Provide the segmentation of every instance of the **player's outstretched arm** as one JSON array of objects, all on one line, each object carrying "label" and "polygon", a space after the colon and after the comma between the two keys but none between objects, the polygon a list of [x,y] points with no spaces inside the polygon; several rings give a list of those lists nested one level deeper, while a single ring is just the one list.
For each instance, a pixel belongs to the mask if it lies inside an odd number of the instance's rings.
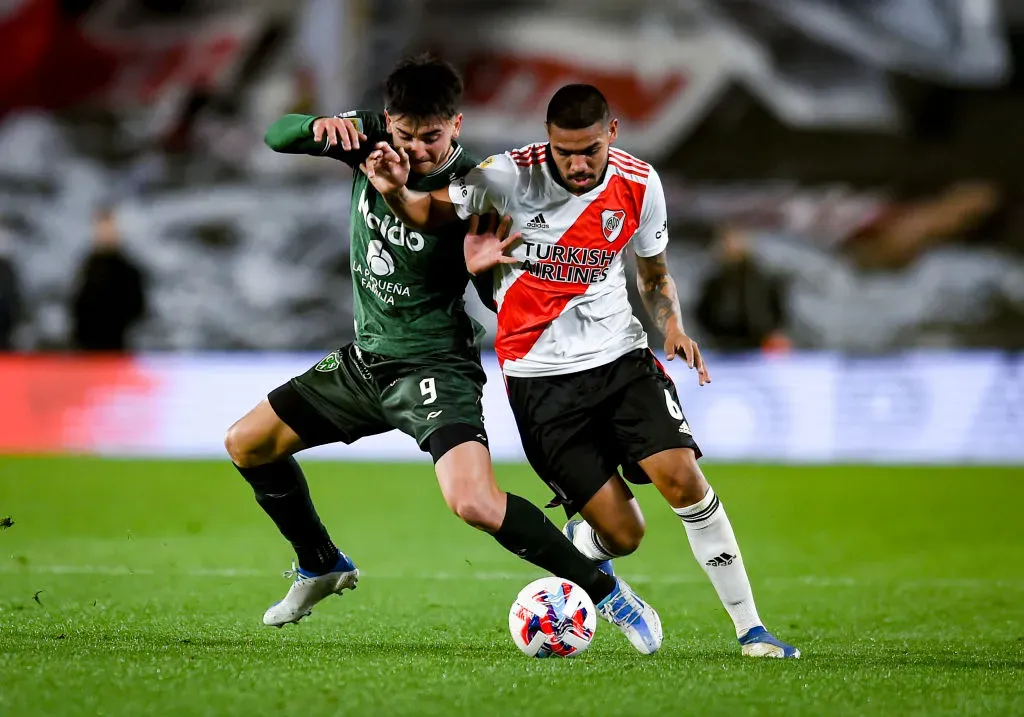
[{"label": "player's outstretched arm", "polygon": [[447,187],[428,192],[413,191],[406,186],[410,172],[410,165],[407,153],[401,147],[397,151],[385,142],[379,142],[360,167],[371,183],[382,196],[395,216],[410,228],[421,230],[432,230],[458,220],[458,216]]},{"label": "player's outstretched arm", "polygon": [[710,382],[710,377],[697,343],[684,332],[681,311],[675,283],[668,271],[666,251],[663,251],[653,256],[647,257],[637,257],[638,272],[637,277],[638,288],[646,309],[665,337],[665,350],[667,359],[672,360],[677,353],[683,353],[689,368],[696,368],[698,372],[699,384],[703,385]]},{"label": "player's outstretched arm", "polygon": [[299,114],[289,114],[282,117],[271,125],[266,132],[264,140],[267,145],[276,152],[292,154],[306,154],[318,156],[330,156],[337,159],[348,160],[356,159],[361,148],[365,154],[367,137],[350,118],[334,117],[321,117]]}]

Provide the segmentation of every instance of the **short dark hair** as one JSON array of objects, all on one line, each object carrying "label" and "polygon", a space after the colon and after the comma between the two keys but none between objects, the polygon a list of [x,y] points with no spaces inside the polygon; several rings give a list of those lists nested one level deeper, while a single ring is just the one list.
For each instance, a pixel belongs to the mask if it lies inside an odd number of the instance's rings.
[{"label": "short dark hair", "polygon": [[551,99],[547,108],[546,122],[560,128],[570,130],[587,128],[598,122],[606,122],[610,115],[609,107],[606,99],[599,89],[590,84],[570,84],[560,88]]},{"label": "short dark hair", "polygon": [[422,119],[430,117],[452,118],[458,113],[463,91],[463,83],[458,73],[451,64],[428,54],[403,59],[385,80],[385,108],[391,115],[406,115]]}]

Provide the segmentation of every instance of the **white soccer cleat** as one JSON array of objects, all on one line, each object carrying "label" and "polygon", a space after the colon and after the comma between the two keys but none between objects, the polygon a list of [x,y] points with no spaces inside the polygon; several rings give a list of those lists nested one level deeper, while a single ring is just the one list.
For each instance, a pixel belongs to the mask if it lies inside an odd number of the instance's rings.
[{"label": "white soccer cleat", "polygon": [[801,654],[799,649],[776,638],[763,627],[759,626],[750,630],[739,638],[742,655],[750,657],[763,657],[785,659],[799,659]]},{"label": "white soccer cleat", "polygon": [[270,607],[264,614],[263,621],[266,626],[280,627],[289,623],[297,623],[303,618],[311,614],[312,608],[321,601],[332,594],[340,594],[347,589],[355,589],[360,572],[346,555],[341,554],[335,569],[323,575],[316,575],[301,570],[293,563],[292,570],[285,572],[285,577],[294,577],[294,582],[284,598]]},{"label": "white soccer cleat", "polygon": [[662,627],[658,613],[637,595],[628,584],[620,578],[615,578],[616,586],[612,593],[597,604],[598,613],[605,619],[614,624],[624,633],[634,647],[643,654],[652,654],[661,647],[663,640]]}]

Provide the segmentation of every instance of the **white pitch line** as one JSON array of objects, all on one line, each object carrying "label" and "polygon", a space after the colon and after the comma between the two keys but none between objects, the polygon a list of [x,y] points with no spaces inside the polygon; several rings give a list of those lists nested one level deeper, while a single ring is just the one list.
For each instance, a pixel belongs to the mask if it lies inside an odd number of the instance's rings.
[{"label": "white pitch line", "polygon": [[[36,564],[24,565],[0,564],[0,574],[138,576],[171,575],[194,577],[239,578],[264,578],[274,576],[274,572],[242,568],[167,568],[158,570],[148,567],[137,568],[121,565],[54,565]],[[861,579],[851,577],[801,576],[793,578],[766,578],[757,582],[765,585],[802,586],[817,588],[850,588],[882,584],[897,589],[956,588],[1001,588],[1024,589],[1024,580],[952,579],[917,579],[913,580]],[[469,573],[442,572],[426,574],[396,573],[376,573],[360,570],[361,577],[370,580],[497,581],[513,580],[528,581],[538,577],[538,573],[498,571],[484,571]],[[667,574],[659,576],[627,573],[630,583],[667,584],[701,584],[708,580],[702,575]]]}]

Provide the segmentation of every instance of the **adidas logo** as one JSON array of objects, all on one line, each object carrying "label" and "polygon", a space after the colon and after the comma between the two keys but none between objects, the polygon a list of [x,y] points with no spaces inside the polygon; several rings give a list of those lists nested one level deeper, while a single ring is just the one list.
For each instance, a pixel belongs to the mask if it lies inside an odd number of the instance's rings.
[{"label": "adidas logo", "polygon": [[531,220],[525,223],[525,228],[530,229],[546,229],[550,228],[541,212]]},{"label": "adidas logo", "polygon": [[720,555],[710,559],[705,563],[706,566],[715,567],[722,567],[727,566],[733,563],[736,556],[724,552]]}]

